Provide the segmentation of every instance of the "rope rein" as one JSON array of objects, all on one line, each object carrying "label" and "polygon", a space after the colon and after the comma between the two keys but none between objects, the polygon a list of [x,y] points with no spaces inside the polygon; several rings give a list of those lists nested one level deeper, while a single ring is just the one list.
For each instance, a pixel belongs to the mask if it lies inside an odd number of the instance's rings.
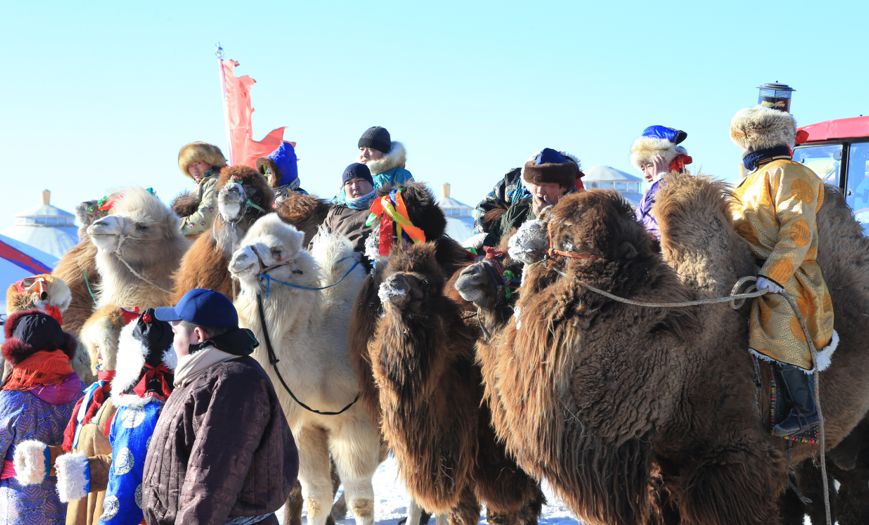
[{"label": "rope rein", "polygon": [[137,271],[120,255],[121,248],[128,236],[124,235],[119,236],[119,241],[113,253],[118,260],[136,277],[147,284],[148,284],[167,294],[172,294],[172,291],[160,286]]},{"label": "rope rein", "polygon": [[[812,372],[814,384],[814,399],[818,416],[820,463],[824,495],[824,500],[827,525],[832,525],[825,451],[825,424],[820,401],[820,373],[817,366],[818,360],[818,352],[815,347],[805,321],[794,299],[788,294],[783,291],[776,293],[786,300],[798,321],[805,337],[807,347],[811,354],[813,366]],[[696,306],[729,302],[734,309],[740,308],[746,299],[759,297],[771,292],[763,290],[758,290],[742,293],[737,293],[745,284],[756,281],[756,276],[745,276],[738,280],[728,296],[679,302],[642,302],[618,296],[582,281],[575,281],[581,286],[593,292],[615,301],[630,305],[651,308],[676,308]],[[592,258],[595,256],[574,252],[581,257],[565,255],[560,251],[550,249],[550,255],[560,255],[580,259]],[[566,278],[564,273],[553,267],[555,272]]]},{"label": "rope rein", "polygon": [[338,411],[324,411],[312,408],[298,398],[289,386],[283,377],[277,365],[279,361],[274,350],[267,327],[262,294],[256,294],[259,319],[263,330],[263,334],[270,364],[274,370],[277,377],[283,387],[295,402],[304,409],[310,412],[326,416],[334,416],[342,414],[352,407],[360,398],[361,392],[357,393],[351,402]]}]

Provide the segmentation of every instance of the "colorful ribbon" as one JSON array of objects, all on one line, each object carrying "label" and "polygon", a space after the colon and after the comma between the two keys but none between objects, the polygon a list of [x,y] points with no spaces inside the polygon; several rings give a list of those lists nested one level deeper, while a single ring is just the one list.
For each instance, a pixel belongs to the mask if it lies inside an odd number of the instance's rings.
[{"label": "colorful ribbon", "polygon": [[[379,239],[379,255],[387,256],[392,246],[393,238],[415,243],[422,243],[426,241],[425,232],[413,224],[409,217],[408,211],[400,190],[392,190],[389,195],[374,200],[370,208],[371,214],[366,222],[366,226],[372,226],[375,219],[380,218]],[[393,224],[395,228],[393,233]]]}]

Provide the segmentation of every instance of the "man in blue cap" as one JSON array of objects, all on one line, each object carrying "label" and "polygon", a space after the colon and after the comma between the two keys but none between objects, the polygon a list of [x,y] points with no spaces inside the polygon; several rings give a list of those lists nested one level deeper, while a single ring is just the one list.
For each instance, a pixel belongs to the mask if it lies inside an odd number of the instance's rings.
[{"label": "man in blue cap", "polygon": [[298,454],[289,428],[269,378],[261,367],[250,355],[258,344],[251,331],[238,327],[238,315],[232,303],[225,295],[211,290],[197,288],[186,293],[176,306],[157,308],[154,314],[157,319],[171,322],[174,334],[173,345],[178,356],[174,382],[175,388],[162,411],[148,449],[142,485],[142,506],[147,524],[194,523],[278,524],[274,512],[284,504],[298,473]]}]

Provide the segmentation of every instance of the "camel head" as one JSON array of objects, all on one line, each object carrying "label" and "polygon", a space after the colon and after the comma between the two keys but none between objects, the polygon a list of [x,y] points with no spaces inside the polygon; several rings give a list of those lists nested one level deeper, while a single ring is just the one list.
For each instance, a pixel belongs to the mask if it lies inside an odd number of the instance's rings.
[{"label": "camel head", "polygon": [[315,286],[318,276],[313,258],[303,247],[304,234],[292,226],[284,223],[277,214],[271,213],[258,220],[251,226],[230,260],[229,269],[232,277],[238,279],[245,290],[258,290],[260,277],[265,272],[275,279],[299,283],[308,286]]},{"label": "camel head", "polygon": [[456,290],[463,299],[472,303],[481,308],[489,310],[496,308],[503,301],[504,295],[499,293],[500,278],[494,262],[487,260],[482,260],[466,267],[461,271],[454,285]]},{"label": "camel head", "polygon": [[[109,253],[117,255],[129,264],[140,267],[157,264],[167,256],[165,246],[169,243],[175,256],[176,244],[183,242],[177,216],[153,194],[142,188],[131,188],[124,191],[112,208],[112,214],[95,221],[88,227],[87,232],[99,253]],[[174,260],[165,260],[164,263],[175,264]],[[166,270],[172,271],[173,267]]]},{"label": "camel head", "polygon": [[435,243],[424,243],[414,245],[400,252],[394,252],[384,273],[384,279],[379,288],[378,295],[385,309],[395,308],[408,313],[425,314],[431,297],[441,294],[445,279],[435,257]]},{"label": "camel head", "polygon": [[614,191],[594,190],[569,195],[561,200],[552,210],[547,229],[549,248],[573,255],[571,259],[582,264],[593,263],[598,261],[623,263],[644,256],[652,256],[653,252],[650,240],[643,227],[635,218],[634,212],[626,200]]},{"label": "camel head", "polygon": [[272,211],[273,203],[273,193],[264,176],[254,169],[247,166],[234,166],[222,170],[218,184],[218,208],[221,219],[227,223],[238,223],[243,220],[251,222]]}]

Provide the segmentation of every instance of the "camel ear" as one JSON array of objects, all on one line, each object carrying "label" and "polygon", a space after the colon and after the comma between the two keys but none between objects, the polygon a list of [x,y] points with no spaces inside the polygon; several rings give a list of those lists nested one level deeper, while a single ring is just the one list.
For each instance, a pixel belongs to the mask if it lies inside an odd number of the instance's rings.
[{"label": "camel ear", "polygon": [[619,248],[619,257],[625,259],[630,260],[634,258],[638,255],[638,251],[631,242],[624,241]]}]

